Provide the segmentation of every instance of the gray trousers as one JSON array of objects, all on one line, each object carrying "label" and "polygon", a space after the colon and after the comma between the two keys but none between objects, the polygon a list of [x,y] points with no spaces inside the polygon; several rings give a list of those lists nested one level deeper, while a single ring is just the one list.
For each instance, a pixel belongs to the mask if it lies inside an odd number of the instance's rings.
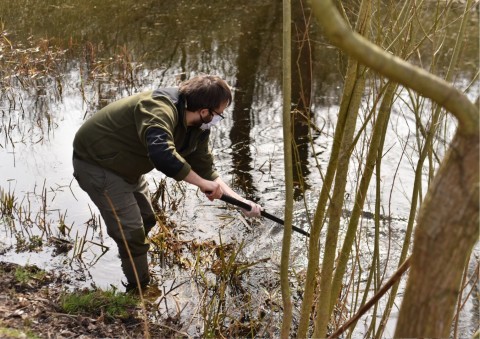
[{"label": "gray trousers", "polygon": [[[135,185],[128,183],[121,177],[112,172],[101,167],[73,157],[74,176],[79,185],[89,196],[99,210],[106,226],[108,235],[113,238],[118,247],[124,273],[130,286],[136,286],[135,270],[142,285],[149,283],[148,260],[147,254],[149,245],[146,235],[156,223],[155,216],[150,199],[146,179],[142,176]],[[134,260],[130,261],[129,251]]]}]

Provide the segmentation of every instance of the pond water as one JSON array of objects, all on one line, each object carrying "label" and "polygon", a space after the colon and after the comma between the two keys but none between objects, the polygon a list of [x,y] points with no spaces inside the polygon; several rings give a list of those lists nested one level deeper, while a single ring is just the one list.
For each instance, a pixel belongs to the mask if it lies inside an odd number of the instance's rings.
[{"label": "pond water", "polygon": [[[0,0],[0,14],[4,32],[0,60],[6,59],[9,46],[16,45],[18,66],[13,75],[4,70],[0,101],[1,120],[0,139],[0,188],[15,197],[23,212],[55,234],[62,223],[71,228],[70,237],[88,239],[82,261],[72,260],[76,248],[63,255],[55,255],[53,248],[47,246],[38,251],[15,251],[19,237],[7,227],[0,229],[0,260],[34,264],[42,268],[69,269],[76,278],[76,285],[121,286],[122,276],[114,243],[94,227],[85,227],[99,218],[94,206],[72,177],[71,155],[73,135],[85,119],[107,103],[129,94],[162,86],[171,86],[197,73],[219,74],[234,87],[234,101],[224,121],[213,130],[212,142],[218,171],[240,194],[259,202],[269,212],[283,219],[285,193],[282,127],[281,58],[282,26],[281,1],[181,1],[169,2],[124,0],[78,1],[44,0],[41,5],[24,0],[14,2]],[[311,104],[313,121],[319,129],[310,135],[308,125],[297,116],[294,128],[299,160],[296,174],[294,225],[309,231],[308,216],[312,216],[322,185],[322,178],[328,163],[336,117],[342,93],[346,59],[324,41],[313,23],[307,56],[304,49],[298,56],[301,77],[294,77],[293,101],[301,110],[303,97]],[[282,237],[281,227],[267,220],[247,221],[235,210],[220,202],[210,202],[192,188],[165,178],[160,172],[152,172],[148,176],[152,191],[164,180],[177,206],[167,213],[187,239],[218,239],[220,231],[224,242],[246,240],[245,255],[250,260],[271,257],[254,279],[274,280],[279,268]],[[395,269],[410,208],[414,164],[418,156],[416,149],[415,121],[406,103],[395,107],[387,137],[381,175],[384,214],[394,218],[382,240],[382,247],[392,252],[384,264],[388,271]],[[478,62],[478,13],[473,13],[469,33],[469,42],[463,51],[463,63],[454,82],[473,99],[479,94],[477,79],[472,87]],[[306,238],[293,233],[292,267],[299,272],[305,269],[307,260]],[[365,155],[360,147],[355,154],[347,189],[353,195],[358,180],[357,167]],[[174,273],[156,268],[164,286],[175,284]],[[294,8],[294,26],[301,32],[305,26],[298,4]],[[373,236],[366,218],[361,231],[368,243]],[[364,209],[372,213],[375,196],[373,188]],[[469,334],[475,329],[468,314],[462,330]],[[179,299],[189,300],[192,290],[179,288]],[[454,38],[446,35],[444,43],[453,48]],[[103,254],[99,242],[114,249]],[[439,60],[444,66],[448,65],[448,54]],[[23,234],[39,232],[33,226]],[[364,110],[371,104],[366,95]]]}]

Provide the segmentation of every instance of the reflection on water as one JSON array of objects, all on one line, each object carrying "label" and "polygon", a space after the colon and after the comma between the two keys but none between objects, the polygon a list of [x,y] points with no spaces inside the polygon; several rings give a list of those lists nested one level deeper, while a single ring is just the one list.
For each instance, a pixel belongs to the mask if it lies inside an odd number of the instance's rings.
[{"label": "reflection on water", "polygon": [[[89,241],[85,261],[86,271],[99,286],[120,285],[119,263],[114,251],[109,251],[99,260],[97,243],[114,246],[113,241],[86,226],[95,213],[88,198],[77,186],[71,175],[71,145],[74,134],[84,119],[109,102],[132,93],[159,86],[170,86],[198,72],[214,73],[224,77],[235,88],[233,105],[227,110],[230,114],[214,132],[212,143],[220,173],[244,195],[263,204],[269,212],[282,218],[284,201],[281,78],[282,17],[280,1],[137,1],[131,0],[79,1],[46,0],[39,2],[19,1],[0,1],[1,20],[5,31],[0,37],[0,189],[14,193],[18,202],[32,210],[32,218],[38,224],[50,222],[56,227],[61,219],[72,229],[70,236],[85,236]],[[342,91],[344,66],[337,51],[326,44],[314,25],[305,23],[302,9],[297,2],[294,8],[292,103],[295,112],[292,116],[294,137],[296,224],[308,229],[308,219],[301,202],[305,190],[306,201],[312,212],[322,184],[321,170],[326,168],[340,95]],[[183,203],[172,216],[179,224],[198,238],[217,237],[218,224],[232,239],[247,238],[252,242],[246,251],[253,257],[269,252],[273,258],[273,267],[279,260],[281,234],[270,233],[273,225],[265,221],[251,229],[236,219],[225,226],[224,214],[234,215],[218,203],[209,203],[190,190]],[[406,218],[412,186],[411,163],[415,157],[415,129],[403,106],[395,111],[385,150],[382,178],[387,213]],[[459,87],[466,90],[478,67],[478,13],[472,16],[469,42],[463,52],[462,69],[458,71]],[[10,251],[6,254],[9,260],[62,266],[62,258],[51,259],[51,253],[33,254]],[[293,266],[305,267],[305,239],[295,239]],[[401,238],[403,223],[385,226],[385,234],[391,232]],[[17,240],[4,232],[0,241],[9,248]],[[445,35],[443,42],[446,51],[454,45],[454,35]],[[478,94],[478,85],[468,87],[468,94],[472,97]],[[356,176],[351,174],[348,190],[354,191]],[[425,56],[431,46],[427,44],[420,61],[428,63]],[[43,204],[49,205],[44,215],[36,213]],[[158,181],[164,177],[158,173],[150,173],[151,178]],[[441,58],[447,65],[449,55]],[[88,262],[100,263],[89,268]],[[309,128],[313,122],[319,129]],[[403,147],[410,153],[404,156]]]}]

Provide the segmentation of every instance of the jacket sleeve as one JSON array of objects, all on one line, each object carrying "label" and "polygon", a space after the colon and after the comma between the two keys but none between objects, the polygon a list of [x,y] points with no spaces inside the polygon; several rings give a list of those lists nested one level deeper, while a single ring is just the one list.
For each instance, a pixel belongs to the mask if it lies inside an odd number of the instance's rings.
[{"label": "jacket sleeve", "polygon": [[167,132],[162,129],[152,127],[147,130],[146,135],[146,140],[148,155],[157,170],[162,172],[169,177],[175,178],[177,180],[182,180],[187,176],[191,168],[187,162],[182,162],[175,156],[176,152],[174,147],[171,142],[168,141],[169,137]]},{"label": "jacket sleeve", "polygon": [[173,178],[178,181],[182,180],[187,176],[191,169],[191,167],[183,157],[178,152],[175,146],[173,136],[173,132],[178,122],[178,117],[175,109],[170,103],[163,101],[147,97],[137,103],[134,112],[139,140],[143,143],[148,153],[148,156],[154,167],[168,176]]},{"label": "jacket sleeve", "polygon": [[210,131],[202,133],[201,139],[199,141],[197,148],[194,152],[184,158],[190,164],[192,169],[203,178],[207,180],[215,180],[219,175],[216,171],[214,165],[213,156],[210,149],[209,144],[209,137]]}]

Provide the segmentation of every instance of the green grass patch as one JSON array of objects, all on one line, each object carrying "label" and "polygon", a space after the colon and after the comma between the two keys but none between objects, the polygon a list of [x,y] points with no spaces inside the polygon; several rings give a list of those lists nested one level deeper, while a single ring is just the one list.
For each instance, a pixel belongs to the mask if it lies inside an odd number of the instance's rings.
[{"label": "green grass patch", "polygon": [[20,266],[15,269],[15,278],[20,284],[24,285],[32,281],[32,280],[41,281],[45,278],[46,274],[46,272],[37,268],[38,267],[32,266],[26,266],[24,267]]},{"label": "green grass patch", "polygon": [[34,334],[29,331],[25,331],[27,332],[21,330],[3,327],[0,326],[0,338],[22,338],[35,339],[40,338],[40,337]]},{"label": "green grass patch", "polygon": [[126,319],[130,317],[140,300],[135,295],[121,293],[114,290],[98,290],[83,290],[63,295],[61,299],[61,306],[64,311],[69,314],[81,314],[91,316],[99,316],[103,314],[106,318],[110,320],[118,318],[122,319]]}]

